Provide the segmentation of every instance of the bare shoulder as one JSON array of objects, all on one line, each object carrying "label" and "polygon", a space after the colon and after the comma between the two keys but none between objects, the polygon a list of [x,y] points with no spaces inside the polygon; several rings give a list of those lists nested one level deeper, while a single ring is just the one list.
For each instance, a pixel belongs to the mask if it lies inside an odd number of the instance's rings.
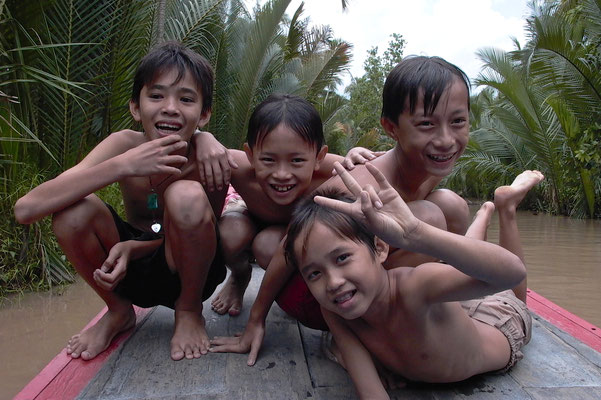
[{"label": "bare shoulder", "polygon": [[143,133],[131,130],[124,130],[112,133],[104,139],[89,152],[83,160],[74,167],[67,171],[75,170],[90,167],[117,156],[145,142],[146,139]]},{"label": "bare shoulder", "polygon": [[238,166],[236,169],[232,168],[231,171],[231,178],[232,184],[236,189],[237,191],[242,190],[250,184],[255,182],[254,176],[254,172],[245,152],[240,150],[229,149],[231,150],[228,150],[230,154],[234,159]]}]

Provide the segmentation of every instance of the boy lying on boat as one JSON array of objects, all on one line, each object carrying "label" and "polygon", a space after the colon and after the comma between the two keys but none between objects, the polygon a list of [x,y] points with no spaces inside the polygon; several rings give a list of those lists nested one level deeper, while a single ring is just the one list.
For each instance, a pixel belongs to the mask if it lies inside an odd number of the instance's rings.
[{"label": "boy lying on boat", "polygon": [[[323,314],[337,344],[339,361],[349,372],[360,398],[389,398],[378,372],[380,367],[411,380],[429,382],[456,382],[483,372],[509,370],[523,355],[520,350],[530,339],[532,321],[526,306],[526,270],[516,222],[516,207],[530,189],[544,178],[539,171],[526,171],[517,176],[512,185],[496,188],[494,202],[483,203],[465,237],[438,229],[417,219],[380,171],[372,165],[366,164],[381,190],[368,185],[362,188],[348,172],[336,164],[337,171],[356,200],[337,193],[323,193],[300,204],[289,226],[285,249],[288,262],[297,267],[321,307]],[[424,263],[415,268],[399,266],[389,270],[383,268],[389,245],[432,256],[444,261]],[[486,231],[495,208],[499,213],[501,246],[485,242]]]}]

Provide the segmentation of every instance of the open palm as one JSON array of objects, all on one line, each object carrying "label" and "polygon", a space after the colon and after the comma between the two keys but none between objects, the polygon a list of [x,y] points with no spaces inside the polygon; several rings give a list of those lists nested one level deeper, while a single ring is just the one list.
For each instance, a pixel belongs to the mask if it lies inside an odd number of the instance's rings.
[{"label": "open palm", "polygon": [[368,184],[362,187],[339,163],[335,163],[335,167],[342,180],[348,189],[356,198],[355,202],[349,203],[321,196],[314,197],[316,203],[347,214],[365,223],[372,232],[390,245],[398,248],[403,246],[407,237],[416,229],[420,222],[413,214],[398,193],[390,184],[382,173],[374,166],[368,163],[366,167],[375,179],[379,186],[379,190]]}]

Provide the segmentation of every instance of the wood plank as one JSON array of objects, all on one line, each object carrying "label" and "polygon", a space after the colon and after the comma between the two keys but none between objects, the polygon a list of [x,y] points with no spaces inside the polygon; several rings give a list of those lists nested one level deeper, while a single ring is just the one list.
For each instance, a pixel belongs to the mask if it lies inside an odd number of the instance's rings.
[{"label": "wood plank", "polygon": [[525,388],[537,387],[601,386],[601,369],[583,357],[571,346],[554,334],[539,321],[535,319],[533,323],[532,341],[523,349],[524,357],[510,372],[511,376]]}]

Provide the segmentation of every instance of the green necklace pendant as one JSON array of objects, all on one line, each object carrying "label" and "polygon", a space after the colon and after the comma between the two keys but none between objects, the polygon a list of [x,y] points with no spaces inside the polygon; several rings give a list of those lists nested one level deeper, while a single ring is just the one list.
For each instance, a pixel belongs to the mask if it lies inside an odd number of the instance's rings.
[{"label": "green necklace pendant", "polygon": [[158,197],[157,193],[153,192],[147,195],[147,209],[151,210],[155,210],[158,209]]}]

